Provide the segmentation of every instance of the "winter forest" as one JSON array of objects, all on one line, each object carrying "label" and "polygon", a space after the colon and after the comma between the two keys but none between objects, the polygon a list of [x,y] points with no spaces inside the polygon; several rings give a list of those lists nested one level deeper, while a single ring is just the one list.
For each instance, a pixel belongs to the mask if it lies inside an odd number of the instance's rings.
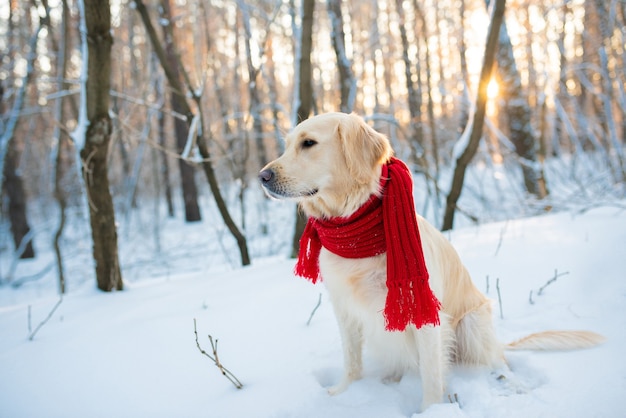
[{"label": "winter forest", "polygon": [[586,350],[550,353],[507,352],[505,372],[451,366],[444,399],[418,415],[427,418],[621,417],[625,390],[626,264],[626,0],[0,0],[0,413],[1,417],[257,417],[346,418],[414,417],[419,410],[422,382],[416,374],[385,380],[379,364],[364,350],[364,374],[343,393],[332,397],[327,392],[342,376],[342,346],[326,287],[293,277],[294,258],[305,221],[293,202],[267,199],[258,182],[259,169],[282,153],[287,133],[303,120],[325,112],[353,112],[389,138],[396,154],[412,171],[416,210],[443,232],[459,253],[477,288],[493,301],[493,322],[500,341],[506,343],[546,329],[592,330],[606,337],[605,344]]},{"label": "winter forest", "polygon": [[[164,258],[184,259],[186,253],[220,253],[211,262],[240,267],[259,257],[291,254],[298,238],[296,209],[275,203],[264,198],[256,179],[259,169],[282,152],[284,135],[298,122],[314,114],[332,111],[355,112],[389,137],[398,156],[409,163],[414,173],[417,209],[441,229],[598,205],[623,198],[625,192],[626,90],[626,3],[622,0],[496,1],[470,0],[322,1],[310,0],[214,1],[192,0],[11,0],[0,3],[0,163],[2,179],[0,283],[15,286],[50,275],[58,277],[59,291],[65,291],[67,271],[92,264],[98,288],[107,291],[123,288],[124,273],[139,269],[158,272]],[[169,219],[180,219],[200,230],[210,244],[181,240],[174,253],[163,254],[161,237]],[[18,267],[47,247],[54,255],[39,269],[21,277]]]}]

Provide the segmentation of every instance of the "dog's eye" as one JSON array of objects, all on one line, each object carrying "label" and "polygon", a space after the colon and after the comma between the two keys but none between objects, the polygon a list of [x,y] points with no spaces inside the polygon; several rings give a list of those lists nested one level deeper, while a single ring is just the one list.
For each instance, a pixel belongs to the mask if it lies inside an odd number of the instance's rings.
[{"label": "dog's eye", "polygon": [[305,139],[302,143],[302,148],[310,148],[317,144],[318,143],[314,140],[310,139]]}]

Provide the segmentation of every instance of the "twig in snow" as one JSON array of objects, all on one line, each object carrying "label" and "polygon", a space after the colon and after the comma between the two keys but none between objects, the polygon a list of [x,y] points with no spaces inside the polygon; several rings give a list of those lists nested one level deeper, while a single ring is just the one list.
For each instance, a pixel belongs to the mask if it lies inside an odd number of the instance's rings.
[{"label": "twig in snow", "polygon": [[[560,277],[569,274],[569,272],[566,272],[558,273],[558,269],[555,269],[555,272],[553,277],[546,282],[543,286],[538,289],[537,294],[539,297],[547,287],[548,286],[553,283]],[[531,289],[529,297],[529,302],[532,306],[534,303],[533,296],[533,292]]]},{"label": "twig in snow", "polygon": [[506,222],[503,227],[502,229],[501,227],[499,239],[496,250],[495,249],[494,257],[497,256],[502,245],[503,239],[505,233],[507,228],[508,222]]},{"label": "twig in snow", "polygon": [[499,278],[497,278],[496,283],[496,288],[498,296],[499,307],[500,313],[500,318],[503,319],[502,301],[501,296],[499,284]]},{"label": "twig in snow", "polygon": [[29,340],[32,341],[37,333],[51,318],[58,307],[59,307],[63,300],[62,295],[57,302],[50,312],[49,312],[47,317],[31,332],[31,308],[29,304],[28,308],[28,320]]},{"label": "twig in snow", "polygon": [[196,320],[194,317],[194,331],[196,344],[198,349],[200,353],[204,355],[214,362],[220,371],[237,389],[241,389],[243,385],[234,375],[234,374],[224,367],[219,360],[217,352],[217,339],[214,341],[211,335],[207,335],[211,344],[213,356],[212,356],[202,349],[200,345],[198,340],[198,336],[196,324]]},{"label": "twig in snow", "polygon": [[559,274],[557,269],[555,269],[555,272],[553,277],[549,280],[540,288],[539,289],[537,294],[540,295],[541,295],[544,289],[549,285],[557,280],[557,278],[569,274],[569,272],[564,272],[560,273]]},{"label": "twig in snow", "polygon": [[316,305],[312,311],[306,325],[309,326],[314,315],[317,310],[320,307],[321,303],[322,295],[320,292],[319,296],[318,301]]},{"label": "twig in snow", "polygon": [[459,403],[458,394],[456,393],[454,393],[454,399],[453,399],[451,394],[448,394],[448,398],[450,403],[456,403],[460,405]]},{"label": "twig in snow", "polygon": [[484,293],[488,294],[490,289],[489,280],[489,275],[487,275],[486,278],[486,292]]}]

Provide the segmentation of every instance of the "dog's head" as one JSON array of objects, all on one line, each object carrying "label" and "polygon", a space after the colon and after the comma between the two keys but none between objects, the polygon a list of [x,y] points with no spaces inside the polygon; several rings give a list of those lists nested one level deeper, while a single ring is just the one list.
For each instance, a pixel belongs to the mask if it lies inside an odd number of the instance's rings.
[{"label": "dog's head", "polygon": [[268,195],[280,199],[295,199],[309,216],[321,217],[348,216],[367,200],[371,194],[378,191],[380,172],[380,166],[391,157],[392,151],[387,138],[373,129],[361,118],[353,114],[329,113],[313,117],[302,122],[286,137],[286,146],[284,154],[266,166],[258,175],[261,183]]}]

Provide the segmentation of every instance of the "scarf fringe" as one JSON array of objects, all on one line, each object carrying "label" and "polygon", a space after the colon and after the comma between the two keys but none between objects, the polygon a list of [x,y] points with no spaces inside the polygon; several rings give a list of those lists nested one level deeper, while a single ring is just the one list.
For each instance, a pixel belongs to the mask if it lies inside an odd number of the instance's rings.
[{"label": "scarf fringe", "polygon": [[318,281],[320,275],[319,270],[319,257],[322,245],[318,238],[313,224],[314,220],[310,219],[307,223],[299,243],[299,253],[297,262],[294,271],[297,276],[305,278],[309,280],[314,284]]},{"label": "scarf fringe", "polygon": [[422,286],[420,292],[411,292],[412,285],[407,287],[406,282],[398,286],[388,286],[387,298],[384,311],[385,327],[387,331],[404,331],[409,324],[415,325],[418,329],[425,325],[431,325],[436,326],[440,325],[439,311],[441,308],[441,304],[432,292],[428,286]]}]

